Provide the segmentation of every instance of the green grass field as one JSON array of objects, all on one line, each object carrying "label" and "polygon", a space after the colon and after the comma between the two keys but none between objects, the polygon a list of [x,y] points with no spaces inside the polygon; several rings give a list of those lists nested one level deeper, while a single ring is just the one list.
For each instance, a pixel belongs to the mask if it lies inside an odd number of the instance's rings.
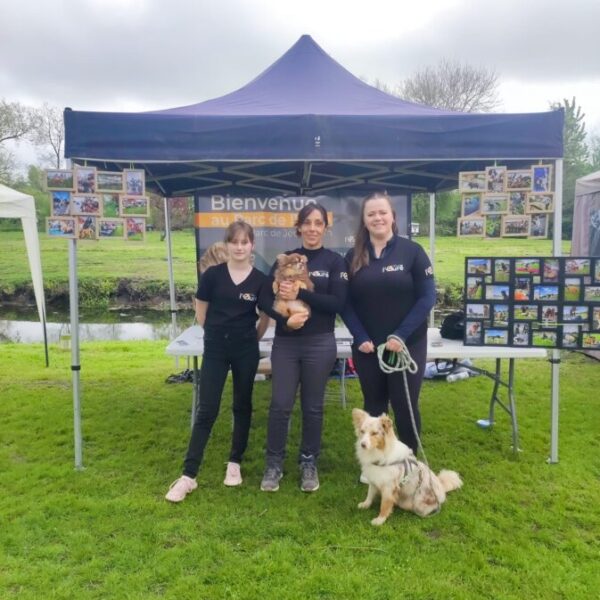
[{"label": "green grass field", "polygon": [[45,369],[41,345],[0,345],[0,471],[2,527],[0,537],[0,598],[5,599],[283,598],[388,599],[590,599],[600,587],[598,483],[600,464],[598,414],[600,406],[598,363],[582,355],[563,352],[559,464],[549,465],[549,364],[540,360],[517,361],[516,374],[518,411],[522,451],[516,458],[511,452],[509,416],[499,412],[494,429],[479,430],[474,421],[486,415],[491,382],[481,376],[456,383],[426,382],[422,391],[423,441],[432,468],[455,468],[464,478],[464,488],[450,495],[440,514],[424,520],[397,510],[381,529],[369,525],[376,510],[360,511],[355,506],[366,494],[354,456],[350,407],[363,404],[356,379],[349,382],[349,408],[340,408],[337,381],[331,384],[332,397],[327,400],[320,467],[321,489],[313,495],[299,492],[295,458],[298,446],[300,417],[296,407],[291,427],[286,474],[277,494],[260,493],[270,382],[256,383],[255,414],[241,488],[229,489],[222,485],[230,431],[230,382],[199,480],[199,488],[182,505],[171,505],[162,499],[169,485],[178,475],[188,439],[191,384],[165,385],[164,380],[175,369],[161,342],[83,344],[81,356],[84,471],[73,469],[73,430],[70,354],[51,346],[51,367]]}]

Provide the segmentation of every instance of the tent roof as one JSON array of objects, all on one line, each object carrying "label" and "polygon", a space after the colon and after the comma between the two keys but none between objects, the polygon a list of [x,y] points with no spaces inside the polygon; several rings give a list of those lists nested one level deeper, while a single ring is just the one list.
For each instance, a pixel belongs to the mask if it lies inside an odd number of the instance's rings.
[{"label": "tent roof", "polygon": [[[451,112],[403,101],[368,85],[350,73],[325,53],[310,37],[304,35],[277,61],[247,85],[227,95],[197,104],[164,110],[140,113],[111,113],[65,110],[65,157],[108,169],[120,169],[134,164],[147,169],[150,184],[167,195],[192,191],[241,186],[241,180],[249,180],[252,186],[271,191],[295,193],[312,189],[312,181],[307,176],[308,163],[312,174],[322,173],[324,179],[354,177],[362,181],[365,169],[350,167],[347,163],[362,163],[368,172],[376,171],[378,162],[387,162],[387,175],[393,175],[392,163],[412,161],[411,165],[404,164],[404,176],[388,178],[390,186],[433,191],[454,186],[458,170],[478,168],[494,159],[524,161],[562,157],[563,111],[528,114],[479,114]],[[450,167],[437,165],[430,161],[456,161]],[[258,165],[259,172],[249,168],[248,161]],[[236,171],[225,175],[224,168]]]}]

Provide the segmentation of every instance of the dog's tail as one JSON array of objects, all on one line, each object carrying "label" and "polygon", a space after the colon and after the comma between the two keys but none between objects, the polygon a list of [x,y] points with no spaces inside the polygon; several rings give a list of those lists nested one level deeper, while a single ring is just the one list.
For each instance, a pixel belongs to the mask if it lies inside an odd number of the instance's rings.
[{"label": "dog's tail", "polygon": [[437,476],[440,481],[445,492],[449,492],[457,489],[462,487],[463,483],[458,473],[454,471],[448,470],[441,470]]}]

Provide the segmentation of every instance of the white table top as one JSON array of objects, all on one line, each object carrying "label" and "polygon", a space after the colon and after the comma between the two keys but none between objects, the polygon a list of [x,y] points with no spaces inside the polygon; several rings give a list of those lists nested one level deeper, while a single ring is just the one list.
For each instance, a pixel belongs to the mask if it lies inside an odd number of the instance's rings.
[{"label": "white table top", "polygon": [[[438,328],[428,328],[428,347],[427,360],[442,359],[485,358],[489,359],[504,358],[544,358],[548,355],[545,348],[478,346],[465,346],[462,340],[450,340],[442,338]],[[204,348],[203,339],[203,328],[197,324],[188,328],[167,346],[166,353],[173,356],[201,356]],[[351,347],[352,337],[346,327],[336,327],[335,332],[339,358],[351,358]],[[260,343],[260,351],[262,356],[270,356],[274,328],[270,327]]]}]

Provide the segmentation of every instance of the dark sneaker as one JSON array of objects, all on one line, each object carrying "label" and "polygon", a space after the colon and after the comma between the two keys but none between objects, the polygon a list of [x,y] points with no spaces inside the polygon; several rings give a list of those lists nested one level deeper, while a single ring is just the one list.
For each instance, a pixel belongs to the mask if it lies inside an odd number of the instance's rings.
[{"label": "dark sneaker", "polygon": [[276,492],[279,488],[279,482],[283,476],[283,473],[280,467],[276,466],[267,466],[264,473],[260,488],[262,491],[269,492]]},{"label": "dark sneaker", "polygon": [[300,462],[301,478],[301,482],[300,487],[303,492],[316,492],[319,488],[319,481],[317,468],[315,463],[311,461],[311,462]]}]

